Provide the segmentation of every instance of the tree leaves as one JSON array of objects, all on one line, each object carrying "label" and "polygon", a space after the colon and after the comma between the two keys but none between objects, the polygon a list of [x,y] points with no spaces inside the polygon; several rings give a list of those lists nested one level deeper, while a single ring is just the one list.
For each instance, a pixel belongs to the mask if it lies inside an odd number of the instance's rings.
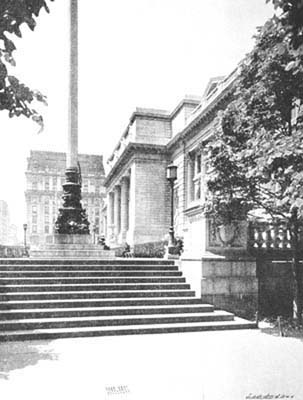
[{"label": "tree leaves", "polygon": [[[209,191],[206,208],[208,213],[220,221],[238,217],[241,212],[262,208],[273,217],[290,217],[290,211],[299,197],[303,197],[303,130],[299,120],[293,121],[292,110],[298,104],[303,104],[303,75],[301,71],[292,67],[298,63],[288,45],[289,39],[288,32],[276,17],[269,20],[258,32],[254,49],[247,56],[242,64],[240,74],[236,84],[233,100],[219,116],[219,123],[211,141],[208,145],[208,162],[211,170],[215,171],[206,178]],[[240,200],[238,211],[234,206],[235,198]]]},{"label": "tree leaves", "polygon": [[42,8],[45,8],[47,12],[49,11],[46,0],[0,0],[0,43],[3,42],[3,47],[0,47],[0,110],[7,110],[10,117],[19,116],[24,116],[30,118],[40,126],[43,126],[43,118],[31,107],[31,103],[35,100],[46,104],[46,98],[40,92],[32,90],[25,85],[19,82],[17,78],[9,74],[9,67],[14,67],[16,64],[12,54],[16,49],[14,42],[8,37],[7,33],[20,37],[22,36],[20,28],[22,24],[26,24],[31,30],[35,30],[36,24],[35,17],[38,17]]}]

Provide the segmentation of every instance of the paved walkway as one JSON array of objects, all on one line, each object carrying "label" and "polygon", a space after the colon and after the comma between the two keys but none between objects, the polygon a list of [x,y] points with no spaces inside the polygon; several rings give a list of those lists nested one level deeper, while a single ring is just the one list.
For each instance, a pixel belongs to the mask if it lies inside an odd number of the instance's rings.
[{"label": "paved walkway", "polygon": [[76,399],[99,400],[222,400],[286,398],[303,399],[303,342],[297,339],[273,337],[257,331],[235,331],[110,337],[87,339],[65,339],[46,342],[0,343],[0,400],[7,400],[62,400]]}]

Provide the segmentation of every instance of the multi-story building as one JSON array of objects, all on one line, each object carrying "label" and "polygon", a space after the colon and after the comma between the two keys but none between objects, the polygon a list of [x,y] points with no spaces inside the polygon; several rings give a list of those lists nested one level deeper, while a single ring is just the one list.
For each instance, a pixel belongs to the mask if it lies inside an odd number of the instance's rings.
[{"label": "multi-story building", "polygon": [[[55,222],[58,214],[58,210],[62,203],[62,185],[65,180],[66,157],[65,153],[43,151],[31,151],[28,160],[26,174],[26,182],[27,186],[25,194],[26,202],[28,233],[30,243],[36,244],[44,240],[47,235],[53,234]],[[82,205],[86,210],[90,224],[91,233],[98,235],[103,234],[103,224],[102,209],[104,205],[105,190],[104,183],[105,176],[103,162],[103,157],[100,155],[95,155],[79,154],[79,160],[82,177]]]},{"label": "multi-story building", "polygon": [[172,112],[160,110],[136,108],[127,127],[108,161],[110,169],[105,182],[107,190],[107,238],[110,244],[119,246],[126,241],[131,245],[162,240],[168,233],[170,222],[170,188],[166,178],[166,169],[171,162],[178,166],[178,178],[175,183],[174,197],[174,227],[177,235],[184,238],[185,250],[193,256],[198,257],[205,252],[208,245],[208,221],[204,218],[203,207],[205,196],[205,176],[204,147],[214,128],[215,118],[219,110],[225,107],[230,98],[237,72],[233,71],[229,76],[211,78],[202,97],[186,96]]},{"label": "multi-story building", "polygon": [[170,224],[171,206],[170,198],[171,192],[166,176],[168,165],[172,163],[177,167],[177,178],[174,184],[174,228],[176,236],[184,239],[184,251],[180,259],[180,266],[190,285],[205,301],[230,310],[255,309],[257,302],[257,290],[256,263],[246,254],[245,222],[235,231],[231,241],[227,246],[219,233],[214,228],[211,221],[206,218],[203,207],[205,200],[207,167],[205,163],[205,147],[214,130],[218,111],[224,109],[230,101],[238,71],[235,71],[227,77],[217,77],[210,80],[201,98],[185,97],[172,112],[152,109],[137,109],[132,115],[128,125],[109,160],[110,169],[105,182],[107,190],[107,240],[111,247],[121,246],[125,241],[136,249],[149,248],[167,239]]},{"label": "multi-story building", "polygon": [[166,180],[166,168],[170,160],[170,153],[167,145],[173,137],[175,132],[178,132],[185,123],[193,111],[201,103],[201,98],[187,95],[172,112],[150,109],[137,108],[131,117],[127,127],[109,160],[110,171],[106,179],[106,184],[108,196],[107,213],[107,239],[112,246],[121,244],[126,241],[131,245],[161,240],[165,237],[168,231],[170,213],[169,186]]},{"label": "multi-story building", "polygon": [[7,244],[9,232],[9,210],[6,201],[2,200],[0,200],[0,244]]}]

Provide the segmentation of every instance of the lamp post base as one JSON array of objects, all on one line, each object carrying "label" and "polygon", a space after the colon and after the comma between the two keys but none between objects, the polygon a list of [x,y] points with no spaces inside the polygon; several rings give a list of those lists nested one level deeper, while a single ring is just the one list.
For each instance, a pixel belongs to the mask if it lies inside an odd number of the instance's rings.
[{"label": "lamp post base", "polygon": [[66,177],[66,181],[63,185],[63,207],[59,209],[59,214],[55,224],[55,233],[62,234],[89,234],[89,222],[86,214],[86,210],[82,208],[81,199],[81,183],[79,178],[79,172],[77,168],[67,168],[65,173]]}]

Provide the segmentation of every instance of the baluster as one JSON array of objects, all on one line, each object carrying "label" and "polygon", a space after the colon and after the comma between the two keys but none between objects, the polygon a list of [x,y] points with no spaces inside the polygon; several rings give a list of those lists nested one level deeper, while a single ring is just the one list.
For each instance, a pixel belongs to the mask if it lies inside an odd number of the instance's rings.
[{"label": "baluster", "polygon": [[279,249],[280,238],[279,237],[279,226],[280,225],[276,224],[273,226],[274,236],[274,249]]},{"label": "baluster", "polygon": [[267,227],[266,230],[266,237],[265,241],[266,249],[271,249],[272,245],[272,242],[271,231],[270,227]]},{"label": "baluster", "polygon": [[252,222],[250,221],[249,220],[248,229],[248,247],[250,248],[254,248],[255,243],[254,226]]},{"label": "baluster", "polygon": [[262,247],[264,242],[263,233],[263,225],[259,224],[256,228],[257,233],[256,244],[257,242],[257,246],[260,250]]},{"label": "baluster", "polygon": [[283,227],[282,236],[282,248],[284,249],[288,249],[289,245],[288,235],[288,231],[286,226]]}]

